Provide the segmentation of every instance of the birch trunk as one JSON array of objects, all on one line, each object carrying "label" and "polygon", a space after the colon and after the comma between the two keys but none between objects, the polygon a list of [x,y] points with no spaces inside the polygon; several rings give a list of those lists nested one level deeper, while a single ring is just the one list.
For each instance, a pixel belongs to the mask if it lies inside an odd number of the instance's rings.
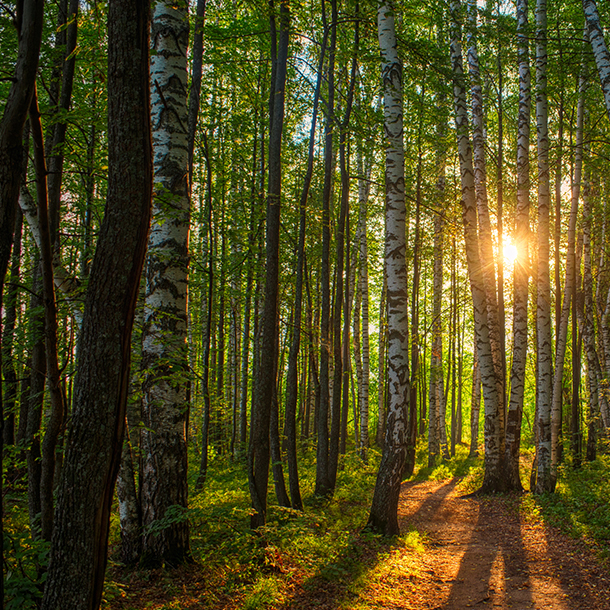
[{"label": "birch trunk", "polygon": [[[434,222],[434,256],[433,289],[432,338],[430,369],[428,445],[428,467],[434,467],[440,455],[440,427],[441,423],[440,416],[441,407],[439,386],[442,387],[443,381],[442,354],[442,318],[441,314],[442,306],[443,264],[443,218],[440,212],[435,215]],[[444,190],[444,172],[437,183],[438,191]]]},{"label": "birch trunk", "polygon": [[488,307],[486,280],[481,259],[479,237],[477,233],[477,199],[475,189],[475,179],[469,135],[465,84],[462,63],[462,56],[460,30],[457,19],[460,8],[460,2],[455,0],[451,2],[452,20],[451,53],[456,124],[462,189],[462,216],[464,227],[467,263],[474,311],[475,339],[481,374],[485,412],[485,472],[481,492],[502,491],[505,485],[504,466],[504,433],[502,411],[502,398],[500,394],[496,364],[493,354]]},{"label": "birch trunk", "polygon": [[548,131],[547,70],[547,0],[537,0],[536,17],[536,108],[537,134],[538,174],[538,259],[537,282],[537,352],[538,356],[537,391],[538,414],[536,424],[538,436],[537,445],[537,471],[535,493],[553,492],[553,476],[551,468],[552,441],[551,436],[551,415],[553,388],[552,359],[551,305],[549,258],[549,209],[550,199],[548,154],[549,150]]},{"label": "birch trunk", "polygon": [[361,301],[361,313],[362,325],[361,329],[362,383],[360,398],[360,447],[361,455],[365,460],[369,445],[369,388],[370,366],[369,323],[369,298],[368,275],[368,249],[367,226],[367,209],[370,187],[371,163],[367,158],[362,174],[364,178],[359,181],[359,262],[359,290]]},{"label": "birch trunk", "polygon": [[[148,246],[144,324],[142,339],[142,365],[146,373],[143,385],[143,411],[142,522],[145,529],[154,522],[167,516],[171,506],[187,507],[187,456],[186,439],[188,367],[187,348],[187,318],[188,239],[190,210],[188,179],[187,49],[189,36],[187,2],[172,3],[160,0],[155,2],[152,9],[150,78],[154,184],[153,217]],[[143,561],[150,566],[177,565],[189,556],[189,529],[187,520],[176,520],[157,535],[145,534],[143,542]]]},{"label": "birch trunk", "polygon": [[592,48],[600,79],[608,116],[610,119],[610,53],[604,39],[603,32],[597,7],[595,0],[582,0],[583,10],[585,16],[587,27],[589,40]]},{"label": "birch trunk", "polygon": [[475,0],[468,0],[468,27],[467,31],[469,72],[471,87],[471,103],[473,128],[472,149],[475,189],[479,232],[478,236],[481,261],[481,267],[487,304],[490,347],[496,376],[497,392],[502,405],[498,413],[499,419],[496,425],[499,432],[500,451],[503,455],[505,450],[504,427],[504,404],[505,384],[499,310],[496,289],[497,285],[491,223],[488,202],[483,101],[476,36],[477,28],[477,5]]},{"label": "birch trunk", "polygon": [[470,435],[470,444],[469,457],[474,457],[478,456],[478,447],[479,425],[480,414],[481,394],[481,377],[477,354],[475,351],[474,360],[472,385],[471,406]]},{"label": "birch trunk", "polygon": [[585,177],[583,192],[583,275],[584,313],[582,323],[582,333],[587,362],[587,375],[589,391],[589,406],[588,410],[589,436],[592,442],[587,442],[587,460],[592,461],[596,456],[596,444],[595,440],[596,432],[602,422],[605,425],[605,416],[600,423],[600,414],[607,414],[608,408],[605,396],[601,393],[598,381],[601,377],[601,367],[595,343],[595,312],[593,284],[591,236],[591,227],[592,213],[590,195],[590,183]]},{"label": "birch trunk", "polygon": [[394,4],[389,0],[378,3],[378,34],[382,60],[382,78],[384,94],[384,122],[386,143],[385,196],[385,258],[387,285],[388,326],[388,411],[385,441],[367,527],[386,535],[395,535],[399,533],[397,513],[401,479],[406,454],[407,408],[410,391],[409,376],[408,297],[406,289],[407,283],[405,222],[406,222],[403,129],[402,66],[397,49],[394,13]]},{"label": "birch trunk", "polygon": [[517,7],[519,76],[519,106],[517,148],[517,203],[515,229],[515,245],[517,249],[517,257],[514,262],[513,346],[512,363],[506,433],[506,465],[507,489],[518,491],[523,489],[519,473],[519,463],[525,380],[525,370],[527,358],[529,269],[529,195],[530,181],[529,177],[530,117],[531,100],[530,91],[531,84],[529,58],[528,33],[528,0],[519,0]]},{"label": "birch trunk", "polygon": [[386,349],[387,343],[387,283],[384,264],[384,272],[382,292],[380,301],[379,322],[378,371],[378,384],[377,411],[378,417],[377,422],[375,442],[379,448],[383,448],[386,426],[387,361]]}]

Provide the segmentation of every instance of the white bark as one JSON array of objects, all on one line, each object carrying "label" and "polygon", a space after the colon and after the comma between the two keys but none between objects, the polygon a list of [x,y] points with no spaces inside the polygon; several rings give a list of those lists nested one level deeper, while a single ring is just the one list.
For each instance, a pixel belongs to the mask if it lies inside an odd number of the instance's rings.
[{"label": "white bark", "polygon": [[473,163],[469,134],[465,84],[462,61],[461,35],[458,23],[460,4],[459,0],[452,0],[451,5],[452,18],[451,51],[456,126],[460,164],[462,195],[462,211],[468,271],[473,303],[477,353],[479,360],[485,410],[485,472],[482,491],[501,491],[505,483],[503,468],[504,430],[500,411],[503,407],[501,397],[498,392],[498,381],[492,351],[485,280],[479,246],[479,237],[477,231],[477,209]]},{"label": "white bark", "polygon": [[547,9],[546,0],[538,0],[536,14],[536,110],[538,167],[538,255],[537,292],[537,343],[538,365],[537,392],[538,416],[536,424],[538,433],[537,454],[537,468],[536,493],[552,491],[553,485],[551,470],[551,436],[552,370],[551,307],[549,256],[549,205],[550,199],[548,149],[548,113],[546,68],[547,64]]},{"label": "white bark", "polygon": [[393,3],[387,0],[378,4],[378,36],[382,59],[382,74],[384,94],[384,120],[386,151],[385,244],[385,261],[387,285],[388,320],[388,412],[385,442],[369,519],[369,526],[386,534],[397,534],[399,530],[397,516],[401,477],[406,454],[407,408],[409,393],[409,358],[407,272],[406,264],[405,201],[402,89],[402,64],[398,56]]},{"label": "white bark", "polygon": [[[151,111],[154,169],[153,219],[150,232],[146,268],[146,291],[142,354],[143,366],[146,373],[143,396],[143,415],[145,426],[142,443],[143,447],[142,496],[144,528],[163,516],[171,505],[187,506],[186,416],[188,408],[186,392],[188,367],[187,350],[187,299],[189,200],[187,187],[188,147],[187,118],[187,65],[188,25],[186,3],[158,1],[154,4],[151,31],[151,45],[154,51],[150,62]],[[162,561],[181,562],[188,553],[188,525],[184,522],[175,524],[157,536],[147,535],[144,541],[144,554],[153,564]]]},{"label": "white bark", "polygon": [[582,0],[583,10],[586,20],[589,40],[591,45],[598,70],[608,116],[610,119],[610,53],[605,42],[598,12],[595,0]]},{"label": "white bark", "polygon": [[358,234],[359,240],[359,276],[358,289],[360,294],[362,326],[361,334],[362,380],[360,396],[360,446],[361,454],[365,455],[369,445],[369,387],[370,365],[369,327],[369,303],[367,223],[367,210],[370,188],[371,162],[367,160],[363,178],[359,182],[359,230]]},{"label": "white bark", "polygon": [[519,47],[518,51],[519,65],[519,110],[517,144],[517,188],[516,239],[517,257],[514,262],[513,350],[510,386],[510,397],[507,416],[506,438],[507,478],[510,489],[522,490],[522,486],[519,475],[519,461],[521,430],[524,397],[525,371],[527,356],[528,319],[527,314],[530,264],[528,247],[529,237],[529,213],[530,163],[529,159],[530,133],[531,84],[528,39],[528,0],[518,0],[517,12]]},{"label": "white bark", "polygon": [[[80,294],[80,284],[60,263],[56,254],[53,261],[53,272],[55,289],[60,292],[70,307],[71,312],[79,329],[82,323],[82,298]],[[38,217],[37,205],[26,186],[22,185],[19,198],[19,204],[22,212],[28,224],[32,236],[40,252],[42,242]]]}]

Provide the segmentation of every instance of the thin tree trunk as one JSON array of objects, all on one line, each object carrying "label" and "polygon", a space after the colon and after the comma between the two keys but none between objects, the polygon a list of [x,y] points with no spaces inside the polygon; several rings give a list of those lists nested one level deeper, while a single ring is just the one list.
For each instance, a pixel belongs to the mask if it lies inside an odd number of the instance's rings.
[{"label": "thin tree trunk", "polygon": [[527,314],[529,283],[529,211],[530,165],[529,158],[530,136],[530,109],[531,105],[530,90],[530,75],[528,37],[528,0],[519,0],[517,11],[519,46],[518,50],[519,68],[519,108],[517,146],[517,199],[515,241],[517,256],[514,262],[513,348],[509,403],[507,417],[506,442],[506,465],[507,489],[518,491],[523,489],[519,473],[519,462],[525,381],[525,371],[527,354],[528,319]]},{"label": "thin tree trunk", "polygon": [[2,355],[2,371],[4,379],[3,410],[4,414],[3,447],[15,445],[15,415],[17,400],[17,389],[18,383],[13,348],[15,325],[17,317],[18,297],[18,287],[20,275],[20,267],[23,214],[18,210],[15,226],[9,282],[6,288],[4,300],[5,315],[2,327],[2,339],[1,343]]},{"label": "thin tree trunk", "polygon": [[287,456],[290,492],[293,508],[297,510],[304,510],[300,492],[298,472],[296,428],[296,410],[298,394],[298,360],[300,348],[303,292],[303,279],[305,259],[306,217],[307,204],[313,173],[315,137],[318,110],[322,81],[324,61],[329,30],[325,29],[321,47],[313,105],[311,126],[309,135],[307,168],[301,192],[297,257],[297,266],[295,290],[295,304],[292,343],[290,349],[286,385],[286,424]]},{"label": "thin tree trunk", "polygon": [[[317,418],[317,447],[315,495],[328,496],[332,491],[329,472],[329,430],[328,425],[330,397],[330,330],[331,308],[330,283],[330,202],[332,185],[334,108],[334,80],[336,37],[336,0],[334,0],[331,18],[328,76],[328,98],[326,112],[324,163],[324,179],[322,199],[322,249],[321,272],[321,313],[320,336],[320,370],[319,379],[321,391],[319,411]],[[322,16],[324,27],[327,27],[325,10],[326,0],[322,0]]]},{"label": "thin tree trunk", "polygon": [[198,490],[202,488],[207,478],[209,435],[211,412],[210,379],[210,357],[212,334],[212,319],[214,300],[214,258],[212,216],[213,212],[212,191],[212,179],[209,147],[207,138],[204,133],[204,155],[206,167],[207,226],[208,236],[208,268],[207,273],[208,277],[207,292],[205,333],[203,337],[202,390],[204,402],[201,433],[201,456],[199,472],[195,487]]},{"label": "thin tree trunk", "polygon": [[57,441],[62,428],[65,411],[64,399],[61,385],[57,346],[57,311],[53,275],[52,250],[48,209],[47,173],[44,155],[44,143],[36,92],[35,90],[30,107],[30,119],[34,149],[34,159],[39,222],[41,234],[41,252],[43,295],[45,315],[45,346],[47,365],[47,376],[50,398],[50,411],[45,432],[41,446],[41,533],[44,540],[50,541],[53,526],[54,500],[53,496]]},{"label": "thin tree trunk", "polygon": [[407,403],[410,395],[409,362],[408,308],[405,225],[406,221],[403,127],[402,66],[397,50],[394,12],[394,4],[389,0],[378,2],[378,34],[382,60],[382,78],[384,94],[384,123],[386,139],[385,254],[384,258],[386,271],[388,312],[388,406],[387,427],[384,446],[367,527],[386,535],[395,535],[399,533],[397,514],[401,480],[406,453],[407,427]]},{"label": "thin tree trunk", "polygon": [[279,37],[276,32],[275,3],[271,0],[271,53],[274,66],[270,102],[269,169],[266,231],[266,259],[265,300],[262,318],[261,351],[252,408],[252,424],[249,448],[249,488],[254,511],[251,518],[252,529],[266,524],[268,475],[269,467],[269,429],[277,367],[277,323],[279,268],[279,250],[281,187],[281,147],[284,116],[284,98],[286,78],[290,16],[288,0],[280,0],[279,15]]},{"label": "thin tree trunk", "polygon": [[553,388],[549,258],[549,207],[550,197],[548,151],[549,147],[548,130],[547,75],[547,7],[546,0],[537,0],[536,17],[536,102],[538,165],[538,260],[537,283],[537,354],[538,358],[537,383],[537,396],[538,414],[536,424],[538,436],[536,457],[537,461],[536,492],[540,493],[553,491],[554,483],[551,468],[551,453],[552,449],[551,430],[551,415]]}]

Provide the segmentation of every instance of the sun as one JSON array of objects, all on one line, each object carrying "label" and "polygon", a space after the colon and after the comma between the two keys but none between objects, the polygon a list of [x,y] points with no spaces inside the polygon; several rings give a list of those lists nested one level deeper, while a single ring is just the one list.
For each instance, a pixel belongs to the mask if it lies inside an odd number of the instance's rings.
[{"label": "sun", "polygon": [[515,245],[510,243],[503,244],[503,255],[505,262],[510,265],[514,264],[515,261],[518,256],[518,250]]}]

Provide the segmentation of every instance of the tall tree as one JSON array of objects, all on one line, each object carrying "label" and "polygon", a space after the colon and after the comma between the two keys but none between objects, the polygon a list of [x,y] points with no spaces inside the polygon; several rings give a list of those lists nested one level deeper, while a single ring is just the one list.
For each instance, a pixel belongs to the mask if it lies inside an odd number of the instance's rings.
[{"label": "tall tree", "polygon": [[[477,197],[475,189],[475,175],[473,163],[473,156],[469,135],[465,83],[463,69],[461,39],[461,29],[459,23],[459,15],[461,8],[459,0],[452,0],[451,5],[451,53],[457,138],[462,192],[462,214],[467,262],[474,312],[475,341],[481,376],[485,414],[485,470],[481,492],[501,491],[505,487],[504,464],[504,432],[502,411],[503,407],[502,395],[499,390],[497,360],[494,356],[489,319],[488,298],[491,290],[495,291],[495,280],[492,289],[484,272],[477,229]],[[490,264],[494,258],[485,257],[486,264]]]},{"label": "tall tree", "polygon": [[101,603],[114,484],[119,466],[124,429],[129,373],[131,334],[140,277],[146,250],[152,195],[152,157],[150,131],[148,59],[149,53],[149,2],[110,0],[108,23],[108,84],[109,96],[108,119],[109,164],[107,204],[89,280],[79,344],[72,416],[58,496],[49,567],[42,606],[46,610],[96,610]]},{"label": "tall tree", "polygon": [[386,155],[385,178],[385,262],[387,285],[388,323],[388,410],[385,440],[367,527],[387,535],[399,534],[397,514],[401,480],[406,455],[407,407],[410,393],[409,366],[408,308],[405,221],[406,223],[403,124],[402,63],[398,54],[395,21],[395,6],[391,0],[378,2],[377,23],[382,62],[382,78],[384,97],[384,124]]},{"label": "tall tree", "polygon": [[[142,342],[142,366],[145,373],[143,384],[143,410],[142,521],[144,529],[165,516],[170,506],[187,507],[187,469],[186,424],[189,407],[187,400],[188,370],[187,345],[187,309],[188,241],[190,210],[188,179],[187,49],[189,38],[189,21],[186,1],[175,2],[159,1],[154,2],[151,25],[151,41],[150,84],[154,187],[153,214],[147,255],[145,309]],[[188,520],[175,521],[161,532],[145,534],[143,544],[143,560],[147,565],[178,564],[189,555]]]},{"label": "tall tree", "polygon": [[[281,203],[281,148],[284,119],[284,106],[290,19],[289,0],[280,0],[278,15],[274,0],[270,0],[271,54],[273,65],[269,107],[270,118],[266,234],[265,300],[262,319],[260,360],[258,366],[252,408],[252,423],[249,447],[249,488],[254,511],[251,518],[251,526],[255,528],[265,524],[267,507],[267,488],[269,465],[269,430],[277,367],[277,323],[278,301],[280,217]],[[276,17],[279,17],[279,33],[277,29]]]},{"label": "tall tree", "polygon": [[510,386],[510,396],[507,416],[506,439],[506,464],[507,487],[518,491],[522,489],[519,473],[519,462],[521,431],[524,397],[528,323],[527,314],[529,275],[529,210],[530,166],[529,159],[530,137],[530,111],[531,101],[530,88],[531,82],[529,60],[528,33],[528,0],[519,0],[517,7],[519,78],[519,105],[517,147],[517,189],[516,234],[515,243],[517,250],[517,256],[514,262],[513,348],[513,353]]},{"label": "tall tree", "polygon": [[537,469],[535,491],[539,493],[553,490],[553,482],[551,472],[551,407],[553,390],[550,285],[549,256],[549,206],[550,196],[548,151],[549,147],[548,132],[547,67],[547,7],[546,0],[537,0],[536,15],[536,112],[537,134],[538,176],[538,256],[537,279],[537,313],[536,317],[537,335],[537,410]]}]

